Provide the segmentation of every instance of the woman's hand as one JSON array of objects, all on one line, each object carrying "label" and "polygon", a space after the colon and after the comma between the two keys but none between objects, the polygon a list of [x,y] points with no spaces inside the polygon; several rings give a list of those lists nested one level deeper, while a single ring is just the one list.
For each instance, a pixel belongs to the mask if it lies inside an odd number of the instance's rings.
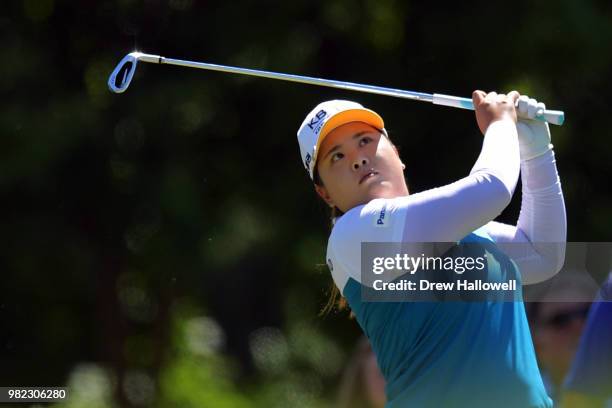
[{"label": "woman's hand", "polygon": [[483,91],[477,90],[472,93],[473,104],[475,109],[477,123],[481,131],[484,135],[490,124],[496,121],[509,119],[516,123],[517,121],[517,115],[515,105],[520,95],[517,91],[513,91],[506,95],[493,92],[486,94]]}]

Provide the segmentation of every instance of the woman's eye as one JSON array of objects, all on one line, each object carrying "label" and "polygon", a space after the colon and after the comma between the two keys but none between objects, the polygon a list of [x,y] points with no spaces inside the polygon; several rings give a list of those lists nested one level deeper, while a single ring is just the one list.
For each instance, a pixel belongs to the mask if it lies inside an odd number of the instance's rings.
[{"label": "woman's eye", "polygon": [[360,145],[362,146],[366,144],[367,144],[373,140],[369,137],[363,137],[360,141]]},{"label": "woman's eye", "polygon": [[339,153],[334,153],[331,158],[331,161],[334,162],[342,158],[343,158],[344,155],[343,154],[338,152]]}]

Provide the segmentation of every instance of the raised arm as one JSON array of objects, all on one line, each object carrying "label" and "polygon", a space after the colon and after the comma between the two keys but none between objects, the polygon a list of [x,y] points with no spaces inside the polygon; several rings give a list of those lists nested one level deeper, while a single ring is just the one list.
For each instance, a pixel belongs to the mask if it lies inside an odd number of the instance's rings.
[{"label": "raised arm", "polygon": [[[524,284],[538,283],[555,275],[563,266],[567,228],[563,195],[550,139],[550,133],[547,123],[522,118],[517,125],[520,146],[522,187],[522,199],[520,215],[516,226],[492,222],[487,225],[487,231],[498,244],[519,266]],[[544,109],[545,105],[521,95],[518,108],[521,115],[533,117],[538,109]]]},{"label": "raised arm", "polygon": [[517,137],[515,103],[519,93],[513,92],[507,95],[492,93],[486,95],[480,91],[475,91],[473,97],[477,122],[484,136],[481,152],[469,176],[451,184],[398,199],[397,205],[405,208],[404,232],[403,241],[438,242],[452,242],[458,240],[497,217],[510,202],[519,175],[519,149]]}]

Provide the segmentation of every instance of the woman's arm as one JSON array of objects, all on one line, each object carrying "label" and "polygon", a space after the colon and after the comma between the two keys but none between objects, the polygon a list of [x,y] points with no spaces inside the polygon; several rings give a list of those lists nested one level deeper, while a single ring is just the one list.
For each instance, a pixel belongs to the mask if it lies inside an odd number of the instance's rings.
[{"label": "woman's arm", "polygon": [[521,163],[523,185],[522,190],[522,200],[519,218],[516,226],[492,222],[487,225],[487,232],[497,242],[501,249],[515,261],[521,271],[523,284],[534,284],[548,279],[556,274],[563,265],[565,253],[566,229],[566,215],[562,191],[555,164],[554,153],[550,151],[540,157]]},{"label": "woman's arm", "polygon": [[[518,179],[519,169],[519,150],[514,103],[518,95],[515,91],[508,96],[508,106],[502,102],[504,96],[491,93],[484,99],[478,99],[478,95],[475,91],[474,98],[477,120],[480,128],[484,131],[484,138],[481,152],[469,176],[449,185],[393,200],[392,205],[405,209],[403,241],[438,242],[456,242],[498,216],[509,203]],[[499,114],[500,110],[506,114]]]},{"label": "woman's arm", "polygon": [[486,225],[487,232],[498,244],[502,250],[518,264],[524,284],[531,284],[541,282],[553,276],[563,267],[567,229],[564,200],[556,165],[554,153],[550,144],[550,135],[548,127],[545,123],[528,120],[519,122],[518,129],[521,152],[522,197],[521,210],[516,226],[492,222]]}]

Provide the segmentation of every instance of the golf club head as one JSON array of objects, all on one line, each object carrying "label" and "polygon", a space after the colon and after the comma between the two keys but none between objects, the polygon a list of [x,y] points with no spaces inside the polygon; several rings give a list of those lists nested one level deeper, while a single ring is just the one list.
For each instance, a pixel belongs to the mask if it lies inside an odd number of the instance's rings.
[{"label": "golf club head", "polygon": [[123,93],[128,87],[134,74],[139,58],[142,54],[138,52],[133,52],[126,55],[118,64],[109,77],[108,84],[110,90],[115,93]]}]

